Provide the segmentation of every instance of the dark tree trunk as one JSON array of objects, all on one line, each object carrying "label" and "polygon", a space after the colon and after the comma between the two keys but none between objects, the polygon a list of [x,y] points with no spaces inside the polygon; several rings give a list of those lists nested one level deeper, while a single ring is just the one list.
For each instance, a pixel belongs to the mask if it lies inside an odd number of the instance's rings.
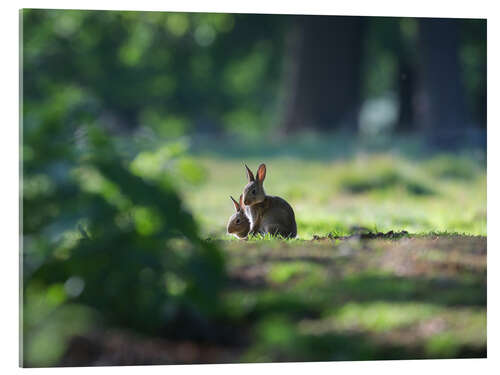
[{"label": "dark tree trunk", "polygon": [[399,112],[398,121],[396,125],[396,131],[403,132],[411,131],[415,128],[414,113],[414,101],[415,79],[415,71],[411,64],[408,63],[404,57],[400,57],[398,63],[398,83],[397,85],[399,101]]},{"label": "dark tree trunk", "polygon": [[341,127],[349,127],[357,130],[357,120],[360,102],[361,59],[364,27],[365,20],[361,17],[327,16],[297,16],[290,33],[289,48],[289,68],[287,74],[286,101],[283,123],[285,131],[294,131],[311,127],[320,130],[329,130]]},{"label": "dark tree trunk", "polygon": [[419,124],[426,133],[433,144],[442,147],[453,147],[457,145],[465,134],[465,129],[467,124],[464,95],[458,51],[459,47],[459,20],[447,19],[420,19],[419,26],[420,48],[422,52],[420,68],[420,90],[417,110]]}]

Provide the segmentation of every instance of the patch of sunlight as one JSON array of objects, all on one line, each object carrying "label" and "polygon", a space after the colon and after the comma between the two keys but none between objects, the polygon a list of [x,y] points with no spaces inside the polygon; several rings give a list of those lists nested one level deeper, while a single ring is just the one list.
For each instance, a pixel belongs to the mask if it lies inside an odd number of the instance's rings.
[{"label": "patch of sunlight", "polygon": [[48,175],[42,174],[38,174],[23,178],[22,184],[22,194],[25,199],[34,199],[38,197],[46,196],[52,193],[55,189],[55,185]]},{"label": "patch of sunlight", "polygon": [[133,210],[133,216],[136,229],[139,234],[146,236],[152,235],[156,233],[161,230],[163,224],[162,217],[154,208],[142,206],[136,206]]},{"label": "patch of sunlight", "polygon": [[289,321],[283,317],[277,316],[272,316],[261,321],[257,328],[258,335],[266,344],[274,346],[284,347],[288,347],[293,345],[293,341],[295,337],[295,332],[294,325]]},{"label": "patch of sunlight", "polygon": [[168,30],[173,34],[178,37],[182,36],[188,31],[190,24],[189,19],[187,14],[181,13],[172,13],[167,15],[166,23],[165,24]]},{"label": "patch of sunlight", "polygon": [[170,295],[174,296],[178,296],[183,294],[187,286],[186,282],[182,279],[173,273],[168,271],[165,275],[165,283],[167,291]]},{"label": "patch of sunlight", "polygon": [[83,190],[87,192],[101,195],[107,201],[114,206],[123,209],[132,205],[129,199],[121,193],[119,186],[102,175],[96,168],[83,166],[74,170],[74,174],[77,180],[80,184]]},{"label": "patch of sunlight", "polygon": [[317,265],[306,262],[300,261],[294,261],[292,262],[280,262],[272,264],[269,271],[268,276],[269,281],[278,284],[284,284],[293,278],[299,276],[303,277],[307,277],[311,275],[317,275],[323,271],[321,267]]},{"label": "patch of sunlight", "polygon": [[413,303],[401,303],[375,302],[373,303],[349,303],[332,313],[325,319],[317,321],[303,321],[300,326],[303,333],[318,334],[333,331],[353,330],[370,331],[377,333],[386,332],[399,327],[410,325],[420,320],[429,318],[442,310],[438,307],[430,304]]}]

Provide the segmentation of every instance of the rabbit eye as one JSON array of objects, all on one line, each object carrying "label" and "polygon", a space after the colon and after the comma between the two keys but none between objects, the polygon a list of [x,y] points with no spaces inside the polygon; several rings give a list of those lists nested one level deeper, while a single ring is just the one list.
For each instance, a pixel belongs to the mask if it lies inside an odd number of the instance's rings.
[{"label": "rabbit eye", "polygon": [[240,219],[237,219],[236,222],[238,225],[240,223]]},{"label": "rabbit eye", "polygon": [[255,196],[256,191],[254,190],[256,189],[252,190],[252,194],[254,194]]}]

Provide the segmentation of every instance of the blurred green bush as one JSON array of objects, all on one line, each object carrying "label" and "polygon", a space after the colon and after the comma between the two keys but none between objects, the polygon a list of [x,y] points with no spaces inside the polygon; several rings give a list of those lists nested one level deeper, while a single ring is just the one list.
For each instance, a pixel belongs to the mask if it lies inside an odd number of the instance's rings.
[{"label": "blurred green bush", "polygon": [[[100,321],[109,326],[119,326],[150,334],[169,334],[175,331],[175,320],[187,318],[195,328],[198,321],[210,320],[216,314],[218,294],[224,279],[224,259],[216,247],[200,238],[197,224],[184,206],[177,190],[179,185],[173,179],[183,178],[187,183],[199,181],[204,173],[184,155],[185,148],[178,144],[166,145],[157,152],[161,157],[155,159],[153,152],[139,154],[133,161],[126,153],[119,151],[115,141],[96,121],[87,125],[76,125],[75,119],[82,120],[77,112],[87,99],[72,92],[63,92],[49,105],[28,96],[24,101],[22,210],[23,262],[23,318],[25,365],[54,365],[64,349],[63,343],[68,337]],[[161,167],[172,163],[176,166],[174,171]],[[160,167],[156,173],[146,165]]]},{"label": "blurred green bush", "polygon": [[105,116],[108,125],[131,130],[146,126],[162,137],[177,137],[189,132],[214,133],[225,131],[258,134],[274,122],[272,117],[278,98],[280,79],[286,20],[268,15],[256,16],[239,14],[108,11],[25,9],[21,11],[23,35],[23,87],[25,96],[49,99],[54,111],[62,109],[61,101],[76,100],[83,95],[89,99],[82,109],[91,116]]}]

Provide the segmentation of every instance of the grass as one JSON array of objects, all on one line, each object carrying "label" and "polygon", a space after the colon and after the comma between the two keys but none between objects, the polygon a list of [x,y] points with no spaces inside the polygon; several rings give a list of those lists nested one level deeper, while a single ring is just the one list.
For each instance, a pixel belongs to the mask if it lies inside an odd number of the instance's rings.
[{"label": "grass", "polygon": [[[418,145],[407,141],[383,143],[377,146],[361,145],[349,139],[306,136],[302,139],[255,143],[211,142],[194,142],[189,164],[198,168],[196,185],[180,183],[184,201],[197,220],[204,236],[217,243],[225,255],[228,277],[219,308],[222,320],[237,331],[238,345],[170,341],[164,338],[139,338],[127,332],[100,332],[84,338],[101,348],[100,357],[86,364],[263,362],[486,357],[486,171],[483,153],[466,151],[456,154],[423,151]],[[266,192],[285,198],[294,209],[298,226],[298,238],[285,240],[264,236],[241,241],[227,235],[225,226],[234,209],[229,196],[238,197],[246,182],[243,161],[254,170],[262,162],[267,163]],[[376,232],[409,232],[397,238],[363,239],[352,235],[361,229]],[[139,168],[161,178],[162,168],[153,151]],[[71,364],[74,360],[69,353],[60,363]],[[119,343],[120,349],[111,349],[111,342]],[[118,358],[116,353],[126,353],[126,358]]]},{"label": "grass", "polygon": [[[201,149],[196,156],[197,163],[205,169],[207,178],[203,185],[183,191],[188,205],[197,218],[205,235],[221,243],[226,252],[232,284],[226,292],[224,309],[250,329],[249,344],[238,361],[290,361],[472,357],[484,357],[486,352],[486,183],[486,169],[481,155],[468,152],[457,154],[430,152],[424,155],[417,147],[365,149],[355,147],[344,139],[326,141],[316,140],[317,148],[310,139],[303,144],[277,144],[235,148]],[[255,170],[261,162],[267,163],[266,192],[286,199],[294,209],[298,226],[298,239],[282,240],[264,236],[241,241],[231,239],[225,232],[225,225],[233,210],[229,195],[238,197],[246,182],[243,161]],[[397,239],[333,239],[354,234],[360,228],[375,232],[410,232]]]},{"label": "grass", "polygon": [[232,242],[225,250],[229,264],[230,285],[224,294],[224,309],[243,325],[250,326],[250,343],[240,360],[253,362],[272,361],[346,360],[377,359],[476,357],[483,357],[486,352],[486,240],[482,237],[447,236],[441,237],[424,236],[397,240],[332,240],[327,238],[315,241],[296,240],[281,242],[279,246],[273,240]]},{"label": "grass", "polygon": [[298,228],[298,238],[309,239],[316,235],[324,236],[328,234],[345,235],[351,233],[353,227],[365,227],[374,231],[405,230],[411,233],[445,232],[475,235],[486,235],[486,171],[480,162],[463,156],[443,155],[439,154],[426,159],[417,160],[389,153],[358,154],[349,159],[315,160],[281,156],[255,159],[249,158],[234,159],[213,155],[203,155],[196,158],[198,164],[203,166],[208,174],[205,183],[195,188],[185,188],[184,193],[187,204],[199,221],[206,236],[221,238],[225,237],[225,227],[233,209],[229,196],[238,197],[246,183],[243,161],[255,170],[260,162],[266,162],[268,172],[264,186],[268,194],[281,196],[291,204],[295,212]]}]

